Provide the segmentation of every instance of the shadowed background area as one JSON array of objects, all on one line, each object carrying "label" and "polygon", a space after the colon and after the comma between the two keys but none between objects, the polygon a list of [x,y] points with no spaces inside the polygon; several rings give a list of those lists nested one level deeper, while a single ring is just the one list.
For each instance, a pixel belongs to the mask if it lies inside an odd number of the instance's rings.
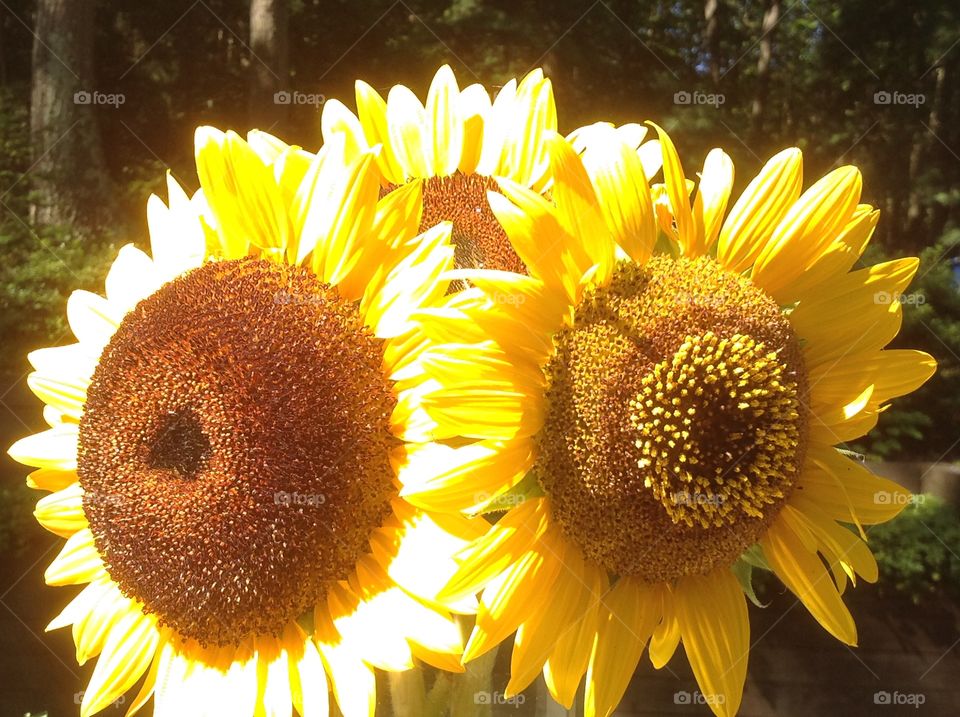
[{"label": "shadowed background area", "polygon": [[[319,146],[322,105],[335,97],[354,109],[353,80],[362,78],[385,95],[392,84],[406,83],[422,98],[438,65],[450,63],[462,87],[477,81],[491,90],[540,65],[553,80],[562,132],[599,119],[620,122],[654,120],[671,132],[690,176],[713,146],[722,146],[736,162],[736,194],[772,153],[795,144],[805,152],[806,185],[835,166],[857,164],[864,174],[864,200],[883,211],[866,263],[908,254],[922,257],[917,279],[903,298],[904,328],[894,345],[926,350],[937,358],[941,371],[920,390],[895,404],[869,438],[849,446],[913,489],[936,494],[872,534],[881,564],[881,586],[860,586],[851,600],[863,647],[855,653],[829,640],[778,585],[759,585],[767,610],[752,609],[755,646],[742,714],[918,714],[914,705],[896,705],[894,693],[925,695],[920,714],[952,714],[958,701],[951,678],[960,666],[957,596],[960,591],[960,523],[957,517],[957,479],[951,465],[960,454],[960,7],[954,0],[850,0],[841,4],[798,0],[674,2],[608,0],[557,3],[544,0],[173,0],[159,4],[119,0],[0,0],[0,342],[0,442],[3,446],[41,426],[41,405],[25,388],[27,350],[67,341],[64,302],[73,289],[99,290],[116,247],[131,241],[146,248],[146,198],[153,192],[164,197],[167,168],[191,192],[199,186],[193,166],[193,129],[202,123],[244,132],[254,126],[313,151]],[[0,467],[0,715],[70,715],[91,667],[76,667],[68,630],[44,636],[43,627],[68,600],[71,590],[42,588],[42,572],[61,542],[32,521],[33,494],[22,483],[27,470],[2,455]],[[643,666],[618,714],[708,714],[697,702],[692,678],[681,655],[660,673]],[[551,714],[535,687],[523,705],[478,705],[478,714]]]}]

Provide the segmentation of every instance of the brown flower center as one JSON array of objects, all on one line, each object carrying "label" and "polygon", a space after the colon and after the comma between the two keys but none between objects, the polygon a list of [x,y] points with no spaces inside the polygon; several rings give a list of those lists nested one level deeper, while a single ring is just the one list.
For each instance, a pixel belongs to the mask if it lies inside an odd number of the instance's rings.
[{"label": "brown flower center", "polygon": [[574,325],[559,335],[556,355],[548,365],[548,415],[538,440],[540,449],[536,472],[561,527],[592,558],[614,573],[636,575],[653,582],[706,572],[737,557],[756,540],[780,508],[798,478],[807,432],[806,377],[800,349],[789,323],[776,303],[748,280],[726,271],[711,259],[688,260],[657,257],[644,267],[621,263],[608,287],[588,291],[576,308]]},{"label": "brown flower center", "polygon": [[126,316],[98,362],[80,427],[79,472],[87,517],[110,576],[127,596],[137,599],[181,635],[208,644],[237,644],[250,634],[275,634],[323,597],[328,581],[345,579],[367,546],[370,533],[387,516],[393,488],[389,454],[393,444],[388,422],[396,400],[382,369],[382,348],[363,323],[356,308],[308,271],[259,260],[211,262],[161,287]]},{"label": "brown flower center", "polygon": [[505,232],[493,213],[487,199],[487,191],[500,191],[494,179],[475,174],[467,175],[458,173],[447,177],[431,177],[425,181],[423,191],[423,212],[420,227],[421,232],[444,220],[453,222],[452,239],[455,249],[455,266],[460,268],[500,270],[523,274],[527,273],[526,267],[513,248]]}]

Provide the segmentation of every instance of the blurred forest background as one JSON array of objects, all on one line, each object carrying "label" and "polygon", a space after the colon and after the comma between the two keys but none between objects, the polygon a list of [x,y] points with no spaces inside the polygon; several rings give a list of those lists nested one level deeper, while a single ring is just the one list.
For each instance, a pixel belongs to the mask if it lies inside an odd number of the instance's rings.
[{"label": "blurred forest background", "polygon": [[[477,81],[491,89],[540,65],[553,80],[562,131],[602,119],[617,122],[655,120],[672,132],[690,176],[713,146],[721,146],[735,159],[738,192],[771,154],[789,145],[801,146],[805,156],[805,185],[840,164],[857,164],[864,173],[864,200],[884,210],[866,262],[910,254],[923,258],[917,280],[903,299],[905,323],[896,345],[927,350],[939,360],[940,372],[924,388],[886,412],[873,435],[850,448],[886,460],[956,461],[960,456],[960,7],[958,0],[845,0],[706,0],[700,3],[647,0],[364,0],[0,0],[0,343],[0,442],[5,446],[41,424],[40,406],[24,389],[27,350],[66,341],[65,300],[73,289],[100,290],[115,249],[131,240],[146,248],[146,198],[153,192],[165,197],[164,173],[168,169],[192,192],[198,185],[193,165],[193,128],[204,123],[243,132],[256,126],[313,151],[319,146],[322,101],[337,97],[353,108],[353,81],[361,77],[385,94],[391,85],[404,82],[422,97],[438,65],[451,63],[462,87]],[[0,549],[7,551],[43,535],[30,519],[32,497],[23,485],[24,469],[3,458],[0,468]],[[925,581],[931,559],[941,561],[938,571],[960,585],[960,560],[917,529],[940,554],[901,561],[903,573]]]},{"label": "blurred forest background", "polygon": [[[869,258],[918,254],[924,262],[904,306],[907,326],[897,343],[927,350],[940,360],[939,376],[884,416],[879,429],[857,450],[886,459],[955,459],[960,399],[960,301],[954,269],[960,209],[960,6],[955,0],[849,0],[844,3],[712,0],[703,3],[611,0],[555,3],[544,0],[179,0],[153,4],[124,0],[3,0],[0,4],[0,284],[0,336],[6,349],[0,362],[4,389],[26,370],[24,350],[63,339],[65,297],[74,288],[98,289],[115,246],[128,241],[145,242],[145,200],[153,191],[163,195],[166,168],[191,190],[197,186],[192,157],[192,129],[203,122],[239,131],[258,126],[309,149],[317,149],[323,99],[337,97],[353,107],[353,82],[359,76],[384,92],[400,81],[423,93],[437,66],[449,61],[463,86],[477,81],[492,88],[539,65],[554,79],[562,131],[600,119],[661,122],[674,133],[689,174],[698,169],[709,148],[722,145],[735,160],[739,190],[767,157],[788,145],[804,150],[806,183],[839,164],[854,163],[864,172],[864,200],[884,210]],[[289,93],[290,105],[274,102],[276,92]]]}]

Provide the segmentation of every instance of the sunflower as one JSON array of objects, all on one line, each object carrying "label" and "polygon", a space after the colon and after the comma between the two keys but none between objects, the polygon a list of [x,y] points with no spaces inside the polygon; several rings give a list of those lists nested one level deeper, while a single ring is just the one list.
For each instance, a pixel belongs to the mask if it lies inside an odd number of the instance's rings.
[{"label": "sunflower", "polygon": [[35,469],[28,484],[50,493],[37,503],[36,519],[67,542],[44,576],[50,585],[86,585],[47,628],[72,627],[79,663],[100,655],[79,709],[84,717],[104,709],[141,681],[128,713],[136,713],[153,696],[156,715],[327,715],[329,683],[344,716],[372,715],[376,701],[374,668],[403,671],[418,661],[460,671],[461,635],[451,613],[475,610],[475,598],[439,602],[434,596],[457,567],[450,556],[483,533],[469,519],[426,512],[399,498],[395,468],[406,464],[406,446],[426,439],[433,424],[414,401],[425,381],[420,361],[425,343],[410,314],[448,290],[440,275],[453,265],[448,224],[417,235],[421,189],[415,182],[380,200],[372,151],[346,158],[344,142],[332,142],[315,156],[257,131],[246,142],[235,134],[201,127],[195,146],[201,190],[191,198],[170,178],[169,206],[152,196],[147,208],[153,258],[130,245],[122,248],[106,279],[106,297],[77,290],[66,308],[76,343],[31,352],[29,386],[44,402],[49,429],[16,442],[9,454]]},{"label": "sunflower", "polygon": [[596,140],[581,153],[557,135],[549,139],[553,201],[505,179],[488,201],[530,274],[489,271],[460,272],[473,286],[417,316],[435,345],[423,360],[435,383],[423,398],[426,410],[438,422],[437,443],[420,446],[401,475],[404,498],[425,509],[474,512],[486,505],[506,511],[485,536],[456,556],[462,567],[441,595],[449,600],[482,592],[476,625],[463,654],[470,661],[516,632],[507,696],[523,691],[542,670],[552,697],[569,708],[585,673],[585,713],[607,717],[617,706],[644,651],[657,669],[667,664],[681,641],[706,703],[719,715],[734,715],[740,706],[750,645],[744,566],[768,566],[827,631],[846,644],[856,644],[856,626],[841,597],[848,580],[878,578],[864,527],[891,519],[907,504],[909,492],[876,476],[835,446],[870,431],[890,399],[918,388],[936,369],[931,356],[911,350],[883,350],[901,327],[900,295],[918,268],[914,258],[853,269],[877,222],[878,213],[860,201],[861,176],[853,166],[836,169],[801,193],[801,153],[791,148],[773,157],[726,213],[734,166],[721,150],[709,152],[694,192],[669,137],[657,128],[663,153],[663,186],[650,188],[637,153],[607,128],[595,128]]},{"label": "sunflower", "polygon": [[[492,98],[481,84],[473,84],[461,91],[451,67],[445,65],[436,72],[424,103],[406,86],[392,86],[385,102],[373,87],[362,81],[356,82],[356,115],[337,99],[325,102],[320,126],[325,142],[344,135],[349,151],[361,151],[380,144],[382,149],[376,159],[385,193],[414,180],[423,182],[423,211],[421,232],[441,221],[451,221],[456,268],[485,268],[526,274],[525,266],[487,202],[487,191],[497,191],[500,177],[542,194],[550,187],[550,165],[545,138],[557,129],[557,115],[551,83],[538,68],[519,80],[512,79]],[[647,130],[634,123],[616,129],[618,135],[638,148]],[[646,142],[642,154],[651,175],[658,169],[656,142]],[[593,125],[576,130],[571,136],[575,141],[586,142],[600,125]]]}]

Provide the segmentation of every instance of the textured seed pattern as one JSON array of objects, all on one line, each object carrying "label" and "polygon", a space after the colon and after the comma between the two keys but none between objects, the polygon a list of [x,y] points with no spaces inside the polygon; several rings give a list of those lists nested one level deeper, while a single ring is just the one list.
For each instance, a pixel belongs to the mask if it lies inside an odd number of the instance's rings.
[{"label": "textured seed pattern", "polygon": [[452,240],[455,250],[455,266],[460,268],[500,270],[523,274],[527,274],[526,266],[514,250],[507,236],[490,208],[486,195],[487,191],[500,191],[494,179],[475,174],[465,175],[459,173],[446,177],[431,177],[425,181],[423,193],[423,211],[420,228],[421,232],[444,220],[453,222]]},{"label": "textured seed pattern", "polygon": [[688,574],[702,574],[733,560],[758,539],[791,491],[803,459],[807,429],[806,380],[800,347],[785,316],[776,303],[746,279],[723,270],[714,260],[656,257],[645,267],[621,262],[609,286],[588,290],[576,308],[574,325],[559,335],[556,354],[546,366],[548,410],[545,425],[538,436],[539,456],[535,470],[561,527],[590,557],[616,575],[635,575],[650,582],[669,581]]},{"label": "textured seed pattern", "polygon": [[135,598],[180,634],[205,644],[235,645],[251,634],[280,634],[284,626],[324,596],[328,581],[345,579],[368,544],[370,534],[388,514],[393,489],[389,453],[394,444],[388,422],[396,401],[382,368],[382,346],[365,327],[355,307],[308,271],[258,260],[211,262],[165,285],[128,314],[103,353],[92,382],[80,427],[79,472],[87,517],[110,576],[127,596]]}]

